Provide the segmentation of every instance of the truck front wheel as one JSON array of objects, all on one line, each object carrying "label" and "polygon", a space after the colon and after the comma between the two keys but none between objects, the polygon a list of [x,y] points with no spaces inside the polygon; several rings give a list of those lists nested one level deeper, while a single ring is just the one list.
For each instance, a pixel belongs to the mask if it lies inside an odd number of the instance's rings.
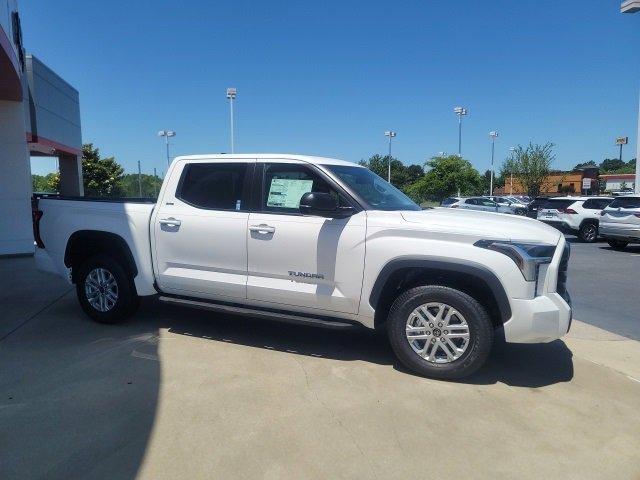
[{"label": "truck front wheel", "polygon": [[479,369],[485,362],[490,352],[493,342],[493,325],[484,307],[472,297],[461,291],[446,286],[421,286],[406,291],[396,299],[390,310],[387,327],[391,345],[398,358],[407,368],[424,376],[443,379],[453,379],[467,376]]},{"label": "truck front wheel", "polygon": [[97,255],[90,258],[81,265],[76,276],[76,292],[82,308],[86,314],[97,322],[111,324],[120,322],[133,314],[139,305],[139,298],[135,290],[135,286],[123,267],[114,259],[106,255]]}]

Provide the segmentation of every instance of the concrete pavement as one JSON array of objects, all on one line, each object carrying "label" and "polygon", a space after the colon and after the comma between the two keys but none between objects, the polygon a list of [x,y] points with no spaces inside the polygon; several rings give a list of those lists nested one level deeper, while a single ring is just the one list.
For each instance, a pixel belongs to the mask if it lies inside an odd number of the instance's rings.
[{"label": "concrete pavement", "polygon": [[[640,343],[577,321],[567,339],[544,345],[497,345],[486,368],[462,382],[442,382],[413,376],[397,364],[385,340],[365,331],[337,332],[212,314],[145,301],[132,321],[115,327],[95,324],[82,315],[72,292],[57,297],[66,287],[55,278],[33,273],[21,277],[47,288],[29,290],[31,310],[10,309],[22,292],[15,275],[1,275],[0,290],[14,287],[13,294],[2,298],[3,323],[11,323],[13,331],[0,342],[0,478],[137,478],[152,479],[175,478],[392,478],[462,476],[469,478],[640,478]],[[29,259],[0,260],[0,271],[7,272],[28,268]]]}]

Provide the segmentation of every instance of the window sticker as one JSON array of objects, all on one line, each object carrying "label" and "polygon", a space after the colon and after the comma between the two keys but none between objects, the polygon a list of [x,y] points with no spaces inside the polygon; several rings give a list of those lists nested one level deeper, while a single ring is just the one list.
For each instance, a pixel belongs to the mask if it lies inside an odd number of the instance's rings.
[{"label": "window sticker", "polygon": [[301,197],[306,193],[312,191],[313,180],[287,179],[272,178],[267,201],[267,207],[294,208],[299,208]]}]

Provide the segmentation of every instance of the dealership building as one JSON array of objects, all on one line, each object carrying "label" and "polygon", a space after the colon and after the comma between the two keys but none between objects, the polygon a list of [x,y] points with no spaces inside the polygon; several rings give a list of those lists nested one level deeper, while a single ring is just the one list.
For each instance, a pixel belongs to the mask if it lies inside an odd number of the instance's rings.
[{"label": "dealership building", "polygon": [[35,156],[57,157],[60,171],[60,193],[64,195],[83,195],[81,157],[82,142],[78,91],[32,54],[26,53],[23,44],[20,17],[16,0],[0,0],[0,255],[31,254],[34,250],[31,220],[31,204],[32,186],[30,166],[30,157]]}]

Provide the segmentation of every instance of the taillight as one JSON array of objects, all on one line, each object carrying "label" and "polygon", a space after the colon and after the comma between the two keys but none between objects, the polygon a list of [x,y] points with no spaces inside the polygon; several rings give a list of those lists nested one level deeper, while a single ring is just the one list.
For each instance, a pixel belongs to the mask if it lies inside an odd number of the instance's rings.
[{"label": "taillight", "polygon": [[41,219],[43,215],[43,211],[34,209],[32,210],[33,232],[35,241],[38,248],[46,248],[40,236],[40,228],[39,224]]},{"label": "taillight", "polygon": [[603,209],[600,213],[601,216],[604,216],[606,213],[605,209],[604,211]]},{"label": "taillight", "polygon": [[451,208],[459,208],[459,206],[457,205],[451,205],[450,209]]},{"label": "taillight", "polygon": [[574,210],[570,208],[565,208],[567,209],[559,209],[559,212],[567,214],[576,214],[578,213]]},{"label": "taillight", "polygon": [[638,213],[634,213],[634,217],[635,216],[639,218],[640,218],[640,212]]}]

